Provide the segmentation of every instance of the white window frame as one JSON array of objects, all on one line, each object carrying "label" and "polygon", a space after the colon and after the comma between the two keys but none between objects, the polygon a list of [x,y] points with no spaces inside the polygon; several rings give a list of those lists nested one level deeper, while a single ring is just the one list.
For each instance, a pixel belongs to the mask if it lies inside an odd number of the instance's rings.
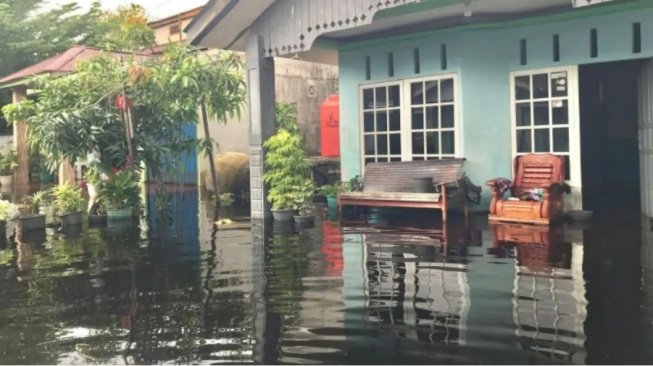
[{"label": "white window frame", "polygon": [[[422,82],[449,79],[453,79],[453,102],[451,103],[454,107],[454,127],[450,130],[454,132],[454,154],[444,158],[459,158],[463,156],[462,129],[460,116],[461,114],[461,99],[458,73],[448,73],[415,78],[411,78],[378,82],[370,82],[359,85],[359,118],[360,148],[360,157],[361,171],[364,175],[366,154],[365,153],[365,146],[364,115],[365,111],[364,104],[364,89],[382,87],[399,86],[401,104],[399,109],[401,122],[400,132],[402,149],[401,154],[401,161],[412,161],[412,116],[411,111],[412,107],[411,102],[411,84],[417,82]],[[441,140],[438,147],[441,149]],[[439,127],[436,131],[442,131]],[[440,106],[440,101],[436,105]],[[438,153],[439,156],[443,155]]]},{"label": "white window frame", "polygon": [[[517,122],[516,108],[517,102],[515,92],[515,78],[523,76],[529,76],[546,73],[567,72],[567,97],[558,97],[560,99],[568,99],[569,137],[569,145],[570,179],[566,181],[571,187],[581,187],[582,181],[581,179],[580,130],[579,94],[578,89],[578,66],[563,67],[525,70],[510,73],[509,80],[510,92],[511,134],[511,154],[513,161],[516,156],[528,154],[526,153],[518,153],[516,140],[518,127]],[[527,100],[530,102],[555,100],[556,98],[546,97],[548,98],[533,98]],[[552,129],[550,125],[535,128],[545,128]],[[548,118],[552,118],[551,106]],[[535,149],[534,142],[531,141],[532,149]],[[554,141],[551,137],[550,141],[551,147]],[[531,118],[533,118],[533,111],[531,111]],[[551,92],[551,86],[549,85],[550,94]]]}]

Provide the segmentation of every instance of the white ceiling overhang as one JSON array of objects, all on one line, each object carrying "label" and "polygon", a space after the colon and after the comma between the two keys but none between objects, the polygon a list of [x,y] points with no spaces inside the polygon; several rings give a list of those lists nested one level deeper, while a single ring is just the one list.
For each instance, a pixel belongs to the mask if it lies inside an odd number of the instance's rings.
[{"label": "white ceiling overhang", "polygon": [[232,49],[240,51],[244,51],[244,49],[235,49],[234,44],[248,31],[250,27],[276,0],[211,0],[185,29],[189,43],[202,48]]}]

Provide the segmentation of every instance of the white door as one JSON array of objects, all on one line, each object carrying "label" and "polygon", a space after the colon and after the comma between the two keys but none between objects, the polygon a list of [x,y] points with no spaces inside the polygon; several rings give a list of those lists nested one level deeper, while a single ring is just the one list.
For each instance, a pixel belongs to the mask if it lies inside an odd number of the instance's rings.
[{"label": "white door", "polygon": [[639,85],[639,140],[640,162],[641,198],[641,205],[642,213],[649,217],[653,217],[653,61],[649,61],[644,67],[640,76]]},{"label": "white door", "polygon": [[512,157],[532,153],[551,153],[564,156],[566,160],[565,175],[566,181],[572,188],[572,194],[565,197],[565,209],[582,209],[579,112],[578,101],[578,85],[577,66],[570,67],[522,71],[511,74],[511,120]]}]

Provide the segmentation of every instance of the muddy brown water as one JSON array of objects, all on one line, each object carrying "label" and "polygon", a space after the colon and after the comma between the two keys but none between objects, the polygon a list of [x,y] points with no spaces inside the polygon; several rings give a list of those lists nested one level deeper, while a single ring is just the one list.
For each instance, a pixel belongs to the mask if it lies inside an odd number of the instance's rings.
[{"label": "muddy brown water", "polygon": [[553,234],[527,230],[531,243],[498,242],[484,216],[474,217],[468,228],[455,219],[449,223],[444,246],[442,228],[428,211],[411,211],[395,216],[392,211],[341,221],[321,209],[314,228],[242,221],[243,209],[226,212],[234,221],[215,232],[205,205],[192,204],[192,196],[176,203],[177,214],[158,233],[135,226],[116,226],[23,235],[21,243],[3,242],[0,252],[0,364],[308,363],[313,364],[653,364],[653,235],[648,221],[633,215],[587,225],[571,225]]}]

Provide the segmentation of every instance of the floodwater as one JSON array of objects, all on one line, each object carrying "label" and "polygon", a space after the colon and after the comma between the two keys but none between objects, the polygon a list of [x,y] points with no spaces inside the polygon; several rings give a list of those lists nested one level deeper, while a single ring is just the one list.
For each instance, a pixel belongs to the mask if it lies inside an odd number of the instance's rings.
[{"label": "floodwater", "polygon": [[582,227],[567,226],[550,230],[489,225],[482,216],[473,218],[468,226],[454,219],[443,234],[441,224],[429,222],[435,214],[413,210],[414,216],[373,215],[366,220],[341,222],[322,211],[314,229],[275,224],[250,224],[231,213],[234,222],[214,231],[205,204],[193,206],[192,199],[178,206],[170,224],[158,231],[118,226],[29,234],[1,245],[0,257],[0,364],[308,363],[313,364],[582,364],[586,363],[653,364],[653,235],[646,221],[642,226],[638,216]]}]

